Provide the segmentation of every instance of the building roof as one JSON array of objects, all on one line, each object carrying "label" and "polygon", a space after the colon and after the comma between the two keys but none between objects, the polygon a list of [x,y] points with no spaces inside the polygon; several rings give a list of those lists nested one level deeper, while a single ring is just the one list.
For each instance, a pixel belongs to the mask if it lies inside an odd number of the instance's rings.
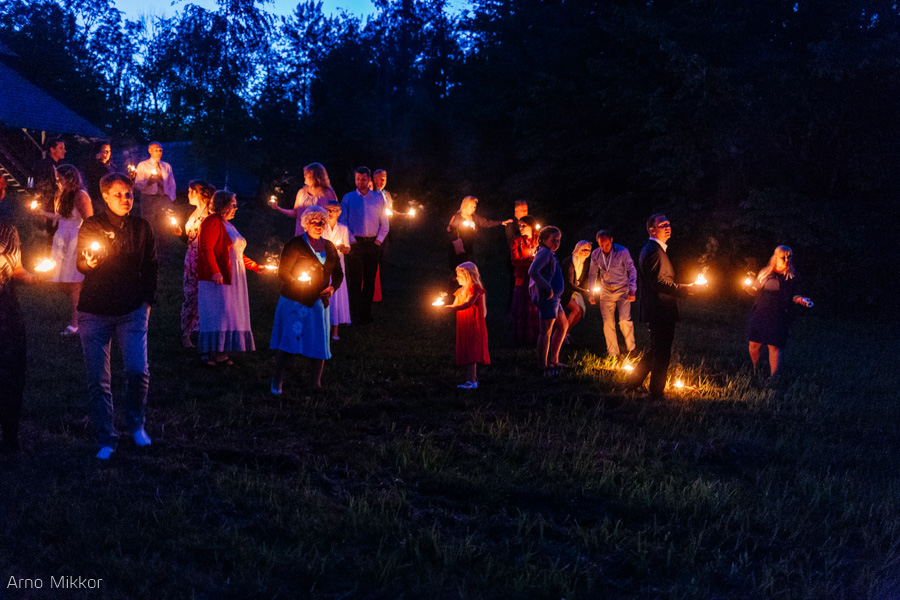
[{"label": "building roof", "polygon": [[0,125],[19,129],[23,128],[60,134],[76,134],[91,138],[100,138],[105,137],[104,133],[73,111],[5,65],[0,62],[0,93],[2,97],[0,104]]}]

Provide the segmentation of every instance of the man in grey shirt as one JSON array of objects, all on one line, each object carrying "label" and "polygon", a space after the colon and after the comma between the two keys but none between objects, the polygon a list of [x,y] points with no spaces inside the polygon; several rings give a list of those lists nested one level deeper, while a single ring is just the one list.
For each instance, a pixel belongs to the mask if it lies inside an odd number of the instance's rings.
[{"label": "man in grey shirt", "polygon": [[592,252],[591,257],[588,286],[591,291],[591,304],[599,303],[608,356],[619,356],[619,348],[616,330],[615,312],[618,307],[619,313],[619,326],[624,338],[627,352],[632,353],[635,348],[634,326],[631,317],[631,304],[636,298],[636,270],[632,259],[627,249],[620,245],[614,244],[612,234],[607,230],[599,230],[596,235],[599,247]]}]

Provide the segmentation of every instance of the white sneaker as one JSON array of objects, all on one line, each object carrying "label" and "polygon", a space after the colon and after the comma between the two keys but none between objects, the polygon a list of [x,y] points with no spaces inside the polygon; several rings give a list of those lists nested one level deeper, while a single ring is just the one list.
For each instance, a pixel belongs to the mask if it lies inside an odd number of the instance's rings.
[{"label": "white sneaker", "polygon": [[96,458],[102,460],[109,460],[114,451],[112,447],[105,446],[100,449],[101,450],[97,453]]},{"label": "white sneaker", "polygon": [[478,382],[473,382],[467,381],[466,383],[458,385],[457,387],[461,389],[477,389],[478,387]]},{"label": "white sneaker", "polygon": [[141,428],[133,434],[133,438],[136,445],[142,447],[151,445],[151,439],[143,428]]}]

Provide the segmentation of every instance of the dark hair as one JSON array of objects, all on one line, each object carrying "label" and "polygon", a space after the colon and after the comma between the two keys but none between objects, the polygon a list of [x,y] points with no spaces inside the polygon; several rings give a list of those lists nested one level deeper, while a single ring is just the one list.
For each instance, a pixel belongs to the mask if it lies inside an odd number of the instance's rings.
[{"label": "dark hair", "polygon": [[525,224],[532,229],[532,237],[536,229],[536,220],[533,216],[525,215],[519,219],[519,225]]},{"label": "dark hair", "polygon": [[379,170],[375,170],[372,175],[373,177],[378,175],[382,173],[386,173],[385,174],[388,172],[384,169],[377,169]]},{"label": "dark hair", "polygon": [[561,235],[560,229],[554,226],[548,226],[541,229],[538,239],[538,245],[544,245],[544,242],[548,239],[553,235],[557,234]]},{"label": "dark hair", "polygon": [[362,166],[357,168],[356,168],[354,172],[356,174],[364,174],[371,179],[371,173],[368,167]]},{"label": "dark hair", "polygon": [[132,192],[134,185],[132,180],[129,176],[122,173],[109,173],[101,178],[100,185],[101,194],[107,194],[114,183],[118,182],[126,185]]},{"label": "dark hair", "polygon": [[100,140],[93,143],[91,152],[94,157],[102,151],[105,146],[111,146],[110,141],[108,140]]},{"label": "dark hair", "polygon": [[201,196],[207,204],[209,203],[217,189],[210,184],[202,180],[191,180],[188,185],[189,192],[190,190]]},{"label": "dark hair", "polygon": [[158,142],[154,141],[152,141],[148,143],[148,150],[150,146],[157,146],[161,148],[162,150],[162,144]]},{"label": "dark hair", "polygon": [[518,199],[514,201],[514,206],[524,206],[528,207],[528,201],[523,199]]},{"label": "dark hair", "polygon": [[236,197],[234,193],[222,190],[214,192],[212,199],[212,208],[215,213],[219,213],[230,204],[232,200]]},{"label": "dark hair", "polygon": [[607,229],[599,229],[595,235],[595,239],[600,239],[598,238],[605,237],[613,240],[613,236],[611,231]]},{"label": "dark hair", "polygon": [[648,218],[646,226],[649,233],[650,228],[655,227],[658,221],[667,219],[663,213],[655,213]]},{"label": "dark hair", "polygon": [[49,138],[46,142],[45,146],[47,151],[54,149],[59,143],[65,144],[65,140],[60,136]]},{"label": "dark hair", "polygon": [[56,170],[57,181],[62,184],[57,192],[54,204],[54,210],[64,218],[70,218],[75,205],[75,199],[78,194],[83,188],[83,181],[80,173],[76,167],[68,165],[60,165]]}]

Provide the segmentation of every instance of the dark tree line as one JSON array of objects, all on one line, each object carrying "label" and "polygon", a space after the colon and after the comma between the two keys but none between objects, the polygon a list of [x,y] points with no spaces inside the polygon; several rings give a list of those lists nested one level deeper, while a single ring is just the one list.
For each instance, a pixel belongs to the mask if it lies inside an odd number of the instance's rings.
[{"label": "dark tree line", "polygon": [[810,290],[834,306],[896,310],[895,248],[889,234],[898,160],[898,40],[900,9],[890,2],[854,0],[838,3],[685,0],[640,2],[573,0],[475,0],[466,16],[451,16],[443,0],[378,0],[373,18],[323,14],[321,2],[301,2],[290,17],[274,16],[253,0],[222,0],[214,13],[186,3],[173,18],[129,22],[105,0],[1,0],[0,36],[20,57],[17,69],[98,125],[126,139],[192,140],[211,156],[248,164],[268,183],[298,172],[304,162],[323,161],[339,189],[352,187],[347,175],[363,162],[392,169],[396,186],[427,200],[433,211],[450,213],[462,194],[475,193],[498,213],[519,197],[531,200],[537,213],[563,226],[570,244],[603,225],[619,232],[618,239],[635,249],[644,236],[640,223],[651,211],[666,210],[676,226],[675,237],[686,256],[698,257],[715,237],[718,264],[739,271],[748,258],[765,259],[777,243],[792,245]]}]

